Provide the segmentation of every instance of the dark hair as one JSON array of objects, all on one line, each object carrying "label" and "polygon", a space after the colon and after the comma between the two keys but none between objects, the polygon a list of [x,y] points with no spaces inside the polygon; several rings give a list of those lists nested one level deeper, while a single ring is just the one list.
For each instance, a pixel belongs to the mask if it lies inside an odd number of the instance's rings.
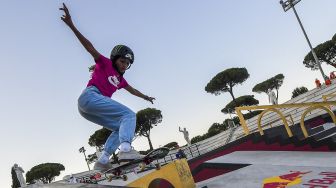
[{"label": "dark hair", "polygon": [[[122,77],[124,73],[120,72],[115,62],[122,56],[114,56],[113,59],[110,59],[112,63],[113,68],[114,68]],[[95,65],[91,65],[89,68],[88,66],[89,72],[93,72],[95,68],[96,64],[93,64]]]},{"label": "dark hair", "polygon": [[116,55],[118,56],[115,56],[111,59],[112,63],[112,65],[117,72],[118,72],[122,77],[124,73],[120,72],[116,64],[116,61],[120,58],[122,57],[120,55]]}]

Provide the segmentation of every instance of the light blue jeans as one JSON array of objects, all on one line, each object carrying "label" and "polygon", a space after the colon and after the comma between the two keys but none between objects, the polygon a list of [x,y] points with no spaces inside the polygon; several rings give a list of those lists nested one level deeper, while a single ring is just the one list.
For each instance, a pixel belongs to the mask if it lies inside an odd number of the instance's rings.
[{"label": "light blue jeans", "polygon": [[104,150],[110,154],[112,154],[119,147],[120,143],[125,142],[131,143],[134,136],[135,129],[136,123],[136,114],[131,110],[127,107],[115,101],[108,97],[102,95],[98,89],[94,86],[88,86],[83,92],[80,96],[78,100],[78,108],[81,115],[88,120],[92,122],[102,126],[112,131],[111,135],[108,138],[104,146]]}]

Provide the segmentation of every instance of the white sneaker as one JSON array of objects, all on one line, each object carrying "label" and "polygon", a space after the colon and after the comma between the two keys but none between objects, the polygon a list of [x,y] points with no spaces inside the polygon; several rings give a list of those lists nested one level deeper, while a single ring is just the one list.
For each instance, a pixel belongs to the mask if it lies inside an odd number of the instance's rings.
[{"label": "white sneaker", "polygon": [[121,162],[126,161],[130,161],[143,158],[145,155],[140,154],[140,153],[133,149],[132,148],[129,152],[125,152],[119,151],[118,156],[118,160]]},{"label": "white sneaker", "polygon": [[111,169],[112,167],[112,166],[109,162],[105,164],[101,163],[98,161],[96,162],[95,163],[93,169],[96,170],[102,171]]}]

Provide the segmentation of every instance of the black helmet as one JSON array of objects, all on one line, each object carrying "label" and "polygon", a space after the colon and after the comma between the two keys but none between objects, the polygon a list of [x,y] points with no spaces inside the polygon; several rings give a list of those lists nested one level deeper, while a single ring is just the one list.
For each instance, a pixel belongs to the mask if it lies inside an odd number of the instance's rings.
[{"label": "black helmet", "polygon": [[111,60],[118,56],[128,59],[129,59],[131,64],[134,62],[134,54],[132,50],[128,47],[124,45],[118,45],[113,48],[110,56]]}]

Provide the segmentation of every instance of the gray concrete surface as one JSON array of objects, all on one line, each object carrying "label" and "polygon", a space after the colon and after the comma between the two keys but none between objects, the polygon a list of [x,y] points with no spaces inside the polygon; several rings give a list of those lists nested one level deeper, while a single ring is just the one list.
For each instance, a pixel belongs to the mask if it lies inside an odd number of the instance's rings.
[{"label": "gray concrete surface", "polygon": [[[336,187],[336,152],[314,152],[282,151],[238,151],[227,155],[219,157],[215,159],[207,161],[206,163],[223,163],[246,164],[251,164],[251,165],[226,174],[222,175],[197,183],[197,187],[218,188],[263,188],[263,182],[282,175],[287,175],[297,171],[304,173],[301,178],[296,179],[296,181],[301,181],[301,183],[290,186],[290,188],[307,187]],[[326,172],[333,174],[328,176]]]},{"label": "gray concrete surface", "polygon": [[89,184],[82,184],[78,183],[76,184],[58,183],[51,183],[53,184],[36,185],[36,184],[26,187],[29,188],[120,188],[124,186],[117,186],[107,185]]},{"label": "gray concrete surface", "polygon": [[[263,181],[268,178],[292,173],[292,171],[309,172],[309,173],[302,175],[301,183],[296,185],[290,186],[290,188],[295,188],[310,187],[304,184],[309,184],[313,185],[310,181],[319,180],[327,177],[325,175],[321,175],[322,172],[334,172],[336,175],[336,168],[321,167],[299,166],[272,165],[271,165],[255,164],[246,167],[223,175],[212,178],[199,183],[197,183],[197,187],[201,188],[205,187],[210,188],[263,188]],[[330,181],[331,184],[329,185],[324,184],[324,186],[336,188],[336,181],[332,182]],[[314,185],[322,185],[320,184],[314,183]]]},{"label": "gray concrete surface", "polygon": [[230,154],[216,158],[212,160],[206,161],[206,163],[223,163],[246,164],[266,164],[271,165],[306,166],[331,167],[336,167],[336,152],[308,152],[302,151],[304,152],[298,151],[237,151]]}]

